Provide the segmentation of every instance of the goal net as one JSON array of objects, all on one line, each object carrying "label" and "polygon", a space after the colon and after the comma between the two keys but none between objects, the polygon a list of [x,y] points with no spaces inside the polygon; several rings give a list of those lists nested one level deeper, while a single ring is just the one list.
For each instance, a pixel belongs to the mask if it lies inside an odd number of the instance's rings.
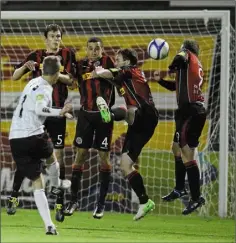
[{"label": "goal net", "polygon": [[[100,36],[104,43],[104,52],[112,57],[119,48],[133,48],[138,52],[140,68],[144,71],[151,88],[156,106],[160,113],[160,121],[153,137],[143,150],[137,163],[140,171],[143,176],[149,195],[156,203],[155,212],[159,214],[180,214],[189,198],[187,197],[168,204],[161,201],[161,197],[169,192],[174,186],[174,160],[171,150],[174,128],[174,111],[176,107],[175,93],[170,92],[159,86],[155,80],[156,70],[167,73],[168,65],[179,49],[184,39],[188,38],[195,39],[200,45],[200,59],[204,68],[205,80],[203,90],[206,100],[206,106],[208,110],[208,117],[200,141],[198,160],[201,170],[201,181],[203,196],[206,197],[207,203],[199,212],[208,215],[218,215],[219,202],[220,120],[220,101],[221,97],[220,86],[222,72],[221,59],[222,52],[221,45],[221,18],[186,18],[184,12],[178,15],[182,17],[169,19],[170,14],[166,11],[166,18],[158,19],[158,12],[155,18],[143,19],[141,14],[138,18],[131,19],[128,15],[117,18],[107,18],[103,15],[96,19],[95,15],[87,15],[87,19],[80,19],[80,14],[75,18],[70,18],[70,12],[65,19],[55,21],[55,15],[48,14],[44,19],[35,20],[27,19],[28,14],[23,18],[11,18],[18,12],[13,12],[10,19],[2,18],[1,59],[1,73],[2,77],[1,88],[1,190],[2,206],[5,206],[6,198],[11,192],[15,168],[10,151],[8,135],[12,115],[22,90],[31,76],[26,74],[20,81],[10,81],[14,70],[14,65],[23,60],[31,50],[45,48],[43,36],[44,29],[47,24],[55,23],[64,28],[63,46],[75,48],[77,59],[85,57],[86,40],[92,36]],[[107,197],[106,210],[122,212],[133,212],[137,209],[138,201],[121,173],[119,164],[122,146],[127,126],[124,122],[116,122],[114,132],[110,158],[113,166],[112,173],[112,180]],[[230,33],[229,95],[228,100],[229,109],[228,136],[229,147],[228,152],[228,192],[228,216],[233,216],[235,197],[234,193],[235,189],[236,136],[235,132],[236,128],[235,95],[236,86],[235,81],[235,31],[231,26]],[[86,161],[82,184],[80,210],[94,210],[99,187],[99,160],[97,151],[90,150]],[[170,51],[168,58],[160,61],[156,61],[149,58],[146,51],[147,45],[152,39],[158,37],[163,38],[169,43]],[[71,165],[75,155],[72,143],[74,137],[76,120],[67,121],[67,131],[65,151],[66,177],[71,179]],[[25,179],[22,185],[20,193],[20,206],[24,208],[35,208],[30,180]],[[69,98],[77,110],[79,106],[79,94],[78,90],[69,91]],[[115,105],[124,104],[123,98],[117,97]],[[51,187],[47,177],[47,193]],[[53,205],[53,198],[49,201]]]}]

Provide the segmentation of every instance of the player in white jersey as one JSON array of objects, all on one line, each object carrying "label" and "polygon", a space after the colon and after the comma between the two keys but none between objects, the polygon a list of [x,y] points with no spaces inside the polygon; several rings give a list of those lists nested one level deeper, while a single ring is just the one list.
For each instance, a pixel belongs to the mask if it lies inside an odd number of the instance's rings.
[{"label": "player in white jersey", "polygon": [[51,141],[48,136],[44,131],[44,124],[46,117],[55,116],[66,116],[71,109],[71,105],[69,104],[65,105],[62,109],[52,109],[52,85],[57,82],[60,72],[60,61],[58,57],[54,56],[47,56],[43,62],[43,73],[40,77],[33,79],[25,86],[13,116],[9,137],[12,155],[18,169],[23,175],[31,180],[34,190],[34,196],[36,205],[46,227],[46,234],[55,235],[57,234],[56,228],[51,219],[48,203],[44,190],[44,182],[41,172],[43,163],[43,159],[49,159],[48,162],[51,163],[48,169],[48,172],[55,190],[59,190],[59,164],[54,162],[53,153],[53,146]]}]

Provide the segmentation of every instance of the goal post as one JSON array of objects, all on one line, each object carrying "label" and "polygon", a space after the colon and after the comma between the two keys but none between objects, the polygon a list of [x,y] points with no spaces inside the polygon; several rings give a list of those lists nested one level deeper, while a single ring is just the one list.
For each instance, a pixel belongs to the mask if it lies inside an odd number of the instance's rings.
[{"label": "goal post", "polygon": [[[220,32],[215,34],[220,36],[220,64],[219,119],[219,147],[218,166],[219,170],[218,183],[218,215],[225,218],[228,214],[228,199],[229,151],[229,100],[230,78],[230,60],[231,56],[230,47],[231,30],[230,19],[230,11],[213,11],[204,10],[200,11],[1,11],[1,19],[4,21],[17,21],[20,29],[25,27],[21,27],[21,21],[33,21],[37,28],[37,21],[43,21],[48,20],[59,24],[65,21],[74,21],[71,25],[70,31],[68,31],[68,34],[78,35],[74,27],[76,21],[80,21],[93,20],[98,22],[101,20],[107,20],[106,28],[109,28],[109,35],[113,34],[112,29],[109,25],[110,21],[114,21],[113,25],[115,26],[116,30],[115,35],[128,36],[131,34],[123,30],[126,23],[119,27],[115,20],[129,20],[134,26],[131,28],[142,28],[142,33],[137,32],[137,38],[142,35],[149,33],[149,28],[151,33],[148,37],[155,36],[155,32],[160,33],[158,29],[155,29],[154,23],[151,27],[144,23],[143,20],[147,21],[152,20],[169,21],[174,20],[183,21],[193,21],[195,22],[204,20],[204,24],[207,25],[209,20],[214,19],[221,22]],[[182,33],[177,24],[172,26],[161,22],[160,27],[163,23],[162,36],[169,35],[174,41],[175,35],[181,37]],[[191,29],[191,25],[186,24],[187,28],[189,28],[189,35],[194,34],[202,36],[208,35],[208,33],[202,33],[198,26]],[[98,34],[98,27],[101,32],[101,36],[106,36],[107,32],[103,32],[103,26],[99,26],[99,22],[95,32],[93,29],[93,25],[89,26],[91,29],[91,34]],[[19,30],[17,33],[12,33],[9,30],[5,32],[9,35],[24,38],[24,31]],[[83,35],[83,26],[81,25],[82,29],[79,36]],[[142,22],[134,23],[131,22],[140,20]],[[162,106],[167,107],[169,101]],[[1,151],[5,152],[4,149],[1,145]],[[173,110],[175,106],[171,103],[172,108]],[[166,113],[166,117],[168,117],[170,113]],[[153,185],[153,191],[157,185]],[[37,29],[32,32],[39,32]],[[149,171],[148,175],[153,176]],[[145,160],[145,155],[142,156]],[[211,82],[209,81],[208,87]],[[43,33],[35,33],[39,34]]]}]

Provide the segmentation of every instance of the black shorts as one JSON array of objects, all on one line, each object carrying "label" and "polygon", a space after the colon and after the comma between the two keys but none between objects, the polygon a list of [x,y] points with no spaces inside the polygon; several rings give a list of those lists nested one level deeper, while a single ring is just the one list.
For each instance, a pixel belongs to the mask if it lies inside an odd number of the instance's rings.
[{"label": "black shorts", "polygon": [[206,110],[202,104],[194,103],[190,104],[187,104],[183,107],[175,111],[175,118],[176,130],[175,132],[173,141],[177,143],[179,143],[180,148],[182,148],[186,145],[187,145],[192,148],[194,148],[198,146],[199,142],[199,138],[201,135],[206,119],[207,113],[206,115]]},{"label": "black shorts", "polygon": [[60,118],[56,117],[47,117],[47,118],[44,124],[45,125],[45,129],[49,135],[52,141],[53,145],[55,149],[59,149],[64,148],[65,143],[66,125],[66,118],[64,117]]},{"label": "black shorts", "polygon": [[79,148],[89,149],[90,148],[94,148],[103,151],[110,151],[110,147],[112,138],[113,128],[113,121],[106,123],[102,122],[102,120],[101,116],[99,112],[88,112],[81,109],[78,114],[78,118],[76,128],[76,132],[74,140],[74,145]]},{"label": "black shorts", "polygon": [[18,169],[21,173],[23,175],[31,180],[37,179],[41,173],[43,168],[43,159],[49,158],[52,155],[53,151],[53,145],[51,141],[46,133],[43,133],[45,134],[30,136],[32,137],[23,138],[11,139],[10,141],[10,145],[13,158],[17,166],[17,171]]},{"label": "black shorts", "polygon": [[150,140],[153,135],[153,134],[158,123],[158,112],[154,107],[150,107],[148,106],[141,109],[136,110],[134,122],[133,124],[128,126],[128,128],[125,139],[122,151],[122,153],[128,153],[129,156],[132,160],[134,162],[136,161],[146,143]]}]

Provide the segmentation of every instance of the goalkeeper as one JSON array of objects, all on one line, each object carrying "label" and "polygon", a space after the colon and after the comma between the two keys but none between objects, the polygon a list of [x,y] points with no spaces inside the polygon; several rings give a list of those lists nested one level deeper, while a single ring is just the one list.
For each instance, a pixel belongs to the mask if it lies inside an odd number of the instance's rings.
[{"label": "goalkeeper", "polygon": [[187,172],[191,197],[188,206],[183,210],[182,214],[186,215],[191,213],[204,204],[206,200],[201,196],[200,189],[200,175],[198,165],[195,156],[197,153],[198,141],[204,126],[206,119],[206,111],[204,107],[204,98],[201,91],[203,80],[203,73],[202,66],[198,58],[199,50],[198,44],[193,40],[185,40],[181,48],[180,52],[176,55],[169,68],[170,73],[176,73],[176,77],[175,81],[166,81],[158,75],[155,77],[160,85],[171,91],[176,91],[176,95],[178,108],[175,112],[175,119],[176,129],[173,142],[172,149],[175,159],[175,174],[176,184],[174,189],[170,192],[171,193],[161,198],[165,201],[170,202],[187,194],[185,187],[185,177]]},{"label": "goalkeeper", "polygon": [[137,213],[134,217],[134,220],[139,220],[154,208],[155,204],[147,195],[142,176],[133,166],[145,145],[151,138],[158,123],[158,112],[155,107],[150,89],[143,73],[137,66],[138,59],[137,54],[133,49],[122,49],[118,51],[116,58],[116,69],[106,69],[99,67],[95,70],[94,75],[96,77],[101,77],[105,79],[116,87],[120,95],[124,97],[128,110],[128,122],[129,124],[124,143],[122,151],[121,166],[125,176],[127,177],[132,188],[138,197],[140,202],[139,208]]}]

